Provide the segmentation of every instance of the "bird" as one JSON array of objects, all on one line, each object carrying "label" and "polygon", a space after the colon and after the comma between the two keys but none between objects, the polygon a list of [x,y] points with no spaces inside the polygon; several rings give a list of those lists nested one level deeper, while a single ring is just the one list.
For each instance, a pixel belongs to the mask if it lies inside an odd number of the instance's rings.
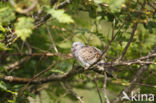
[{"label": "bird", "polygon": [[102,55],[102,54],[101,50],[93,46],[85,46],[83,43],[79,42],[75,42],[72,44],[72,48],[71,49],[73,57],[83,66],[85,70],[89,68],[90,66],[96,62],[96,65],[98,69],[106,72],[107,76],[113,78],[111,77],[116,78],[112,73],[112,70],[110,69],[106,69],[104,68],[105,62],[105,61],[106,60],[102,59],[99,61],[97,63],[97,60],[99,60]]},{"label": "bird", "polygon": [[[83,66],[86,68],[84,69],[86,69],[96,62],[101,56],[102,54],[101,50],[93,46],[85,46],[83,43],[79,42],[75,42],[72,44],[72,48],[71,49],[73,57]],[[97,64],[97,66],[101,69],[105,69],[99,65],[103,63],[104,65],[104,60],[100,60]]]}]

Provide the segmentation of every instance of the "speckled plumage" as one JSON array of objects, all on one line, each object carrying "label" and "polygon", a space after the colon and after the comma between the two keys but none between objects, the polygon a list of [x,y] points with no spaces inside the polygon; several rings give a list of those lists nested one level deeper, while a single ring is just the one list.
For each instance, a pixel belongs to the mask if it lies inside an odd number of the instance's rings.
[{"label": "speckled plumage", "polygon": [[91,46],[85,46],[80,42],[74,42],[72,46],[72,53],[73,55],[83,66],[88,67],[95,62],[96,62],[102,53],[98,48]]}]

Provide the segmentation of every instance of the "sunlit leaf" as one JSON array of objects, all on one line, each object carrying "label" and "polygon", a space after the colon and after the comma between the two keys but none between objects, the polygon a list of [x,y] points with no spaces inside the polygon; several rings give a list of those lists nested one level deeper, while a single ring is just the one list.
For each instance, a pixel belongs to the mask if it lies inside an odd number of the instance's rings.
[{"label": "sunlit leaf", "polygon": [[110,8],[112,12],[115,12],[120,10],[122,6],[122,4],[126,1],[124,0],[109,0],[111,1],[110,4]]},{"label": "sunlit leaf", "polygon": [[5,32],[5,28],[1,25],[0,26],[0,31]]},{"label": "sunlit leaf", "polygon": [[110,8],[112,12],[116,12],[120,11],[120,10],[122,6],[125,1],[126,0],[94,0],[94,1],[96,4],[105,3],[105,5],[106,5]]},{"label": "sunlit leaf", "polygon": [[49,70],[54,73],[64,74],[64,72],[56,69],[51,69],[53,70]]},{"label": "sunlit leaf", "polygon": [[9,50],[9,48],[7,48],[5,44],[1,43],[0,44],[0,51],[3,50]]},{"label": "sunlit leaf", "polygon": [[2,82],[0,82],[0,89],[4,90],[8,90],[7,89],[6,85]]},{"label": "sunlit leaf", "polygon": [[59,22],[64,23],[72,23],[75,21],[70,17],[72,16],[68,16],[70,15],[66,14],[64,10],[60,10],[50,9],[49,8],[48,13],[52,15],[52,17],[56,18]]},{"label": "sunlit leaf", "polygon": [[67,40],[62,42],[61,42],[56,45],[59,46],[61,48],[71,48],[71,41]]},{"label": "sunlit leaf", "polygon": [[15,15],[12,9],[8,7],[2,7],[4,8],[0,8],[0,25],[2,24],[11,23],[9,22],[15,19]]},{"label": "sunlit leaf", "polygon": [[97,4],[103,3],[103,0],[95,0],[93,1]]},{"label": "sunlit leaf", "polygon": [[19,18],[17,23],[16,24],[15,28],[17,36],[21,38],[22,40],[26,40],[29,36],[30,37],[31,34],[34,27],[33,21],[35,21],[31,18],[30,18],[23,17]]}]

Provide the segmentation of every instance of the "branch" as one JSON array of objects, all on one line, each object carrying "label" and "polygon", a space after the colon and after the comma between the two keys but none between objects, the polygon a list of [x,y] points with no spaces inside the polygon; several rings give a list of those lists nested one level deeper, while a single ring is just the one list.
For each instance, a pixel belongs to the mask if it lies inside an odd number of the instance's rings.
[{"label": "branch", "polygon": [[[64,81],[71,77],[80,73],[83,73],[84,71],[83,67],[79,66],[74,67],[72,70],[71,70],[68,72],[64,74],[57,75],[53,75],[53,74],[47,77],[43,78],[38,78],[30,82],[33,84],[37,84],[44,83],[52,81]],[[128,66],[134,64],[142,64],[140,65],[147,64],[155,64],[154,62],[148,61],[141,61],[143,60],[147,60],[156,57],[156,52],[155,54],[156,49],[154,49],[153,48],[153,52],[150,54],[146,56],[138,58],[139,59],[135,59],[130,61],[120,61],[119,63],[113,62],[109,62],[105,63],[105,68],[107,68],[123,65]],[[23,78],[11,76],[2,76],[1,75],[0,80],[12,83],[20,83],[24,84],[29,82],[32,79],[30,78]],[[103,75],[104,71],[105,72],[104,70],[100,70],[92,68],[88,69],[91,70],[93,70],[95,72]],[[34,56],[38,56],[43,55],[42,53],[36,54],[36,53],[32,55]],[[52,54],[48,55],[47,53],[47,56],[54,56],[53,52]],[[66,54],[67,56],[68,55],[69,56],[69,54]],[[63,54],[60,55],[66,55],[64,54]],[[156,46],[154,47],[155,48],[156,48]],[[27,54],[30,55],[32,54]],[[18,55],[20,55],[19,53]],[[71,57],[71,54],[70,56]]]},{"label": "branch", "polygon": [[30,80],[29,81],[19,92],[18,95],[20,96],[23,92],[33,80],[34,80],[42,74],[50,70],[52,66],[53,67],[56,63],[54,63],[50,65],[49,66],[47,69],[45,69],[37,74]]},{"label": "branch", "polygon": [[93,80],[95,84],[99,97],[101,103],[103,103],[102,98],[101,94],[100,96],[100,91],[97,84],[96,79],[95,77]]},{"label": "branch", "polygon": [[[125,90],[122,90],[128,94],[132,93],[130,92],[137,86],[134,84],[138,84],[141,80],[143,77],[144,76],[140,76],[144,74],[144,72],[148,70],[149,66],[150,65],[144,65],[140,66],[140,68],[136,74],[136,76],[135,74],[129,86],[123,89]],[[111,102],[114,103],[121,103],[121,97],[123,96],[122,93],[122,91],[117,97],[116,99]],[[156,46],[155,44],[150,54],[148,55],[155,53],[156,51]],[[150,61],[154,59],[152,59],[147,60]]]},{"label": "branch", "polygon": [[[142,65],[136,74],[133,78],[131,82],[130,86],[126,87],[123,91],[127,93],[128,94],[130,94],[132,90],[136,87],[136,85],[132,85],[137,83],[140,82],[140,80],[144,77],[139,75],[143,75],[146,70],[148,69],[149,65],[143,65],[143,67]],[[121,97],[123,96],[122,91],[112,103],[121,103]]]},{"label": "branch", "polygon": [[[6,55],[6,53],[2,55],[7,56],[11,56],[9,55],[16,56],[58,56],[63,57],[68,59],[72,58],[72,54],[71,53],[67,54],[60,54],[62,53],[58,54],[49,52],[44,53],[46,52],[34,53],[23,53],[19,52],[21,53],[7,53]],[[146,56],[143,56],[139,58],[133,60],[125,61],[127,62],[131,62],[135,61],[140,60],[140,61],[145,60],[152,58],[155,58],[156,57],[156,53],[152,53],[154,54],[150,54]]]},{"label": "branch", "polygon": [[152,7],[156,12],[156,7],[152,4],[151,3],[149,0],[147,0],[149,6]]},{"label": "branch", "polygon": [[58,54],[49,52],[45,53],[44,52],[38,53],[23,53],[19,52],[21,53],[10,53],[4,54],[2,55],[9,56],[9,55],[16,56],[57,56],[69,59],[70,58],[72,58],[72,54],[71,53],[67,54]]},{"label": "branch", "polygon": [[2,76],[1,75],[0,80],[12,83],[19,83],[23,84],[27,83],[31,81],[31,84],[37,84],[46,83],[52,81],[65,81],[69,79],[71,77],[77,74],[84,72],[84,69],[82,67],[78,66],[79,67],[76,67],[68,72],[64,74],[61,74],[57,75],[53,74],[47,77],[43,78],[37,78],[33,80],[31,79],[33,78],[25,78],[10,76]]},{"label": "branch", "polygon": [[46,26],[50,40],[52,44],[53,49],[55,50],[56,54],[58,54],[58,49],[57,49],[54,41],[51,33],[48,26]]},{"label": "branch", "polygon": [[135,60],[145,60],[156,57],[156,53],[151,53],[153,54],[150,54],[146,56],[141,57]]},{"label": "branch", "polygon": [[14,69],[21,64],[30,59],[30,58],[31,57],[27,56],[23,58],[18,61],[15,62],[7,65],[5,66],[3,67],[8,70],[13,69]]},{"label": "branch", "polygon": [[118,61],[122,59],[123,59],[123,58],[127,51],[129,46],[130,46],[130,44],[132,41],[135,34],[135,32],[137,28],[137,22],[136,25],[135,23],[130,37],[128,42],[123,51],[121,55],[117,60]]},{"label": "branch", "polygon": [[60,103],[60,100],[68,94],[67,92],[65,93],[59,97],[58,98],[55,103]]},{"label": "branch", "polygon": [[46,23],[46,21],[52,16],[49,14],[46,15],[40,18],[35,20],[34,25],[35,23],[35,28],[37,28],[45,23]]},{"label": "branch", "polygon": [[65,1],[61,3],[57,6],[56,5],[55,9],[59,9],[62,8],[71,2],[71,0],[65,0]]},{"label": "branch", "polygon": [[[51,16],[52,15],[48,14],[44,16],[43,17],[36,20],[35,21],[35,28],[37,28],[46,22]],[[69,0],[65,0],[65,1],[61,3],[57,6],[56,5],[55,9],[60,9],[64,7],[68,4],[72,2]]]},{"label": "branch", "polygon": [[13,1],[15,0],[9,0],[11,5],[16,8],[16,11],[22,14],[26,14],[33,10],[35,7],[38,1],[39,0],[34,0],[32,3],[32,5],[25,9],[23,9],[19,8],[15,2]]},{"label": "branch", "polygon": [[106,91],[107,81],[107,75],[105,71],[104,74],[105,78],[104,76],[104,81],[103,88],[104,96],[106,103],[110,103],[110,102],[107,95]]},{"label": "branch", "polygon": [[110,63],[110,62],[104,66],[107,67],[111,67],[109,66],[115,67],[113,66],[118,66],[122,65],[129,66],[133,64],[137,64],[141,65],[146,64],[152,64],[156,65],[156,62],[148,61],[135,60],[133,61],[119,61],[117,64],[116,62]]},{"label": "branch", "polygon": [[[36,79],[31,81],[31,80],[31,78],[25,78],[10,76],[4,76],[0,77],[0,80],[13,83],[17,82],[15,83],[20,83],[24,84],[30,82],[30,80],[32,85],[33,84],[37,84],[44,83],[52,81],[65,81],[72,77],[76,75],[84,72],[84,71],[83,67],[79,66],[75,67],[73,69],[68,72],[64,74],[55,75],[53,74],[47,77],[43,78],[38,78]],[[117,63],[111,64],[105,64],[105,67],[108,68],[117,66],[122,65],[124,65],[129,66],[130,62],[123,62],[116,64]],[[95,69],[93,68],[91,68],[86,71],[92,70],[97,73],[102,74],[106,71],[104,70],[99,70],[95,68]],[[150,61],[146,61],[145,64],[149,64],[151,63]],[[135,64],[139,62],[134,62],[132,63],[131,61],[131,64]]]},{"label": "branch", "polygon": [[116,80],[119,82],[117,82],[115,81],[116,82],[112,81],[113,84],[119,84],[123,86],[136,85],[148,87],[152,88],[156,88],[156,85],[152,85],[141,83],[132,83],[134,84],[129,83],[125,85],[126,84],[121,82],[123,81],[120,81],[120,82],[117,80],[121,80],[119,79]]},{"label": "branch", "polygon": [[81,98],[77,93],[73,91],[70,85],[66,82],[64,82],[64,85],[70,93],[76,97],[81,103],[86,103],[82,100],[82,96]]}]

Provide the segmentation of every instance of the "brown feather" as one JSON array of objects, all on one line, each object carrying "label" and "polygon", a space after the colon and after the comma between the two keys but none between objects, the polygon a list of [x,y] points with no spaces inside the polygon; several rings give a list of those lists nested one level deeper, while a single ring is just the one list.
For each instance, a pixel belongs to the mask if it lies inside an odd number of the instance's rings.
[{"label": "brown feather", "polygon": [[85,61],[89,63],[90,64],[94,63],[96,60],[97,62],[97,60],[100,56],[101,54],[97,48],[90,46],[85,46],[81,48],[79,52],[79,54],[84,60]]}]

